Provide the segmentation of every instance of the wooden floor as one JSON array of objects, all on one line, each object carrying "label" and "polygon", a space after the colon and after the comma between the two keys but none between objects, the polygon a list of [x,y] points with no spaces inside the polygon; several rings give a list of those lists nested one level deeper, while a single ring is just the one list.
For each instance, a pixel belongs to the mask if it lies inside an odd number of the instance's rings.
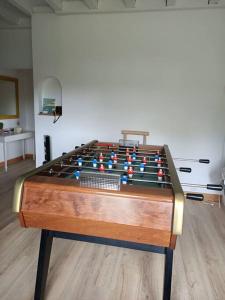
[{"label": "wooden floor", "polygon": [[[46,300],[154,300],[161,299],[164,261],[163,255],[137,251],[57,239],[54,241],[47,287]],[[191,299],[208,300],[225,299],[225,209],[194,202],[186,202],[183,235],[179,238],[174,258],[174,265],[172,295],[172,300],[182,300]],[[29,300],[33,299],[40,234],[39,230],[20,228],[15,215],[11,213],[12,190],[15,179],[18,175],[25,172],[33,167],[33,161],[24,161],[9,167],[7,175],[1,172],[0,177],[0,300]]]}]

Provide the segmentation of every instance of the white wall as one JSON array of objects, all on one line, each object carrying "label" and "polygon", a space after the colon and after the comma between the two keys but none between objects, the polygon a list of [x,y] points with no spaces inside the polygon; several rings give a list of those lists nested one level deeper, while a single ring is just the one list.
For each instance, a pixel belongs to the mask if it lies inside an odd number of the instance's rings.
[{"label": "white wall", "polygon": [[[12,76],[18,78],[19,86],[19,99],[20,119],[12,119],[0,120],[0,122],[4,122],[4,128],[12,128],[16,127],[19,122],[19,126],[23,128],[23,130],[34,130],[34,115],[33,92],[33,77],[32,70],[6,70],[0,69],[0,75]],[[14,158],[22,155],[22,146],[20,142],[13,142],[8,145],[8,159]],[[34,153],[33,145],[32,141],[27,140],[26,144],[25,153]],[[3,161],[3,148],[1,143],[0,146],[0,161]]]},{"label": "white wall", "polygon": [[[210,158],[211,165],[185,164],[193,168],[193,174],[180,174],[181,182],[208,183],[219,182],[221,169],[224,164],[222,149],[224,141],[225,63],[225,10],[191,10],[185,11],[151,12],[127,14],[110,14],[63,16],[47,15],[34,15],[32,30],[35,106],[35,114],[37,166],[44,161],[43,134],[49,134],[52,139],[53,157],[59,156],[64,151],[70,150],[76,145],[94,139],[116,141],[121,137],[120,129],[148,130],[151,134],[149,141],[152,145],[168,143],[174,157],[197,158]],[[63,117],[53,126],[53,118],[38,116],[40,88],[44,77],[56,76],[62,84]],[[176,165],[183,166],[183,162]]]},{"label": "white wall", "polygon": [[31,36],[31,29],[0,29],[0,68],[11,69],[32,69],[32,59]]}]

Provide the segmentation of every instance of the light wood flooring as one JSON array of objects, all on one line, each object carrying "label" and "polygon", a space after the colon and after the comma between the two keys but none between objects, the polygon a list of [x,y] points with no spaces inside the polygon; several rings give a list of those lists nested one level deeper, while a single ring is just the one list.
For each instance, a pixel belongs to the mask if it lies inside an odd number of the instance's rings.
[{"label": "light wood flooring", "polygon": [[[46,300],[161,300],[164,263],[164,257],[159,254],[155,254],[138,251],[58,239],[54,240],[47,285]],[[221,209],[200,203],[186,201],[185,210],[183,235],[179,238],[175,252],[172,291],[172,300],[187,300],[191,299],[208,300],[225,300],[225,210],[223,205]],[[20,227],[15,215],[11,212],[12,190],[16,177],[34,167],[33,161],[24,161],[9,167],[8,174],[0,173],[0,300],[33,300],[39,243],[40,231],[35,229],[24,229]]]}]

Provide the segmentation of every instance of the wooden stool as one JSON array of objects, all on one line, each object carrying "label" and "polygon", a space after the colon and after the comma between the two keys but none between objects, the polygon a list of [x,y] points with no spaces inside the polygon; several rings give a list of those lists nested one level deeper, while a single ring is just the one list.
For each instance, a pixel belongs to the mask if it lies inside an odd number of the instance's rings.
[{"label": "wooden stool", "polygon": [[143,145],[146,145],[146,137],[149,136],[149,132],[145,131],[140,131],[126,130],[122,130],[121,133],[123,135],[123,139],[126,140],[127,140],[127,135],[139,135],[143,136]]}]

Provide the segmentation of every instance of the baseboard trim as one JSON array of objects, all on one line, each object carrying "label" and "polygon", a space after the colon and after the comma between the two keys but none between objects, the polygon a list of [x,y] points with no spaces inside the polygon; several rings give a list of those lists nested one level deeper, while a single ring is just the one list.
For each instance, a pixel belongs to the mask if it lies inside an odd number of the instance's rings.
[{"label": "baseboard trim", "polygon": [[204,198],[206,201],[213,202],[221,202],[222,198],[222,195],[220,194],[212,194],[204,193],[203,196],[204,194]]},{"label": "baseboard trim", "polygon": [[[10,165],[18,162],[23,160],[23,156],[20,156],[7,160],[7,164]],[[33,159],[33,154],[28,153],[26,154],[25,155],[25,159]],[[0,167],[4,167],[4,161],[1,161],[0,163]]]},{"label": "baseboard trim", "polygon": [[33,159],[33,154],[29,153],[25,154],[25,159]]}]

